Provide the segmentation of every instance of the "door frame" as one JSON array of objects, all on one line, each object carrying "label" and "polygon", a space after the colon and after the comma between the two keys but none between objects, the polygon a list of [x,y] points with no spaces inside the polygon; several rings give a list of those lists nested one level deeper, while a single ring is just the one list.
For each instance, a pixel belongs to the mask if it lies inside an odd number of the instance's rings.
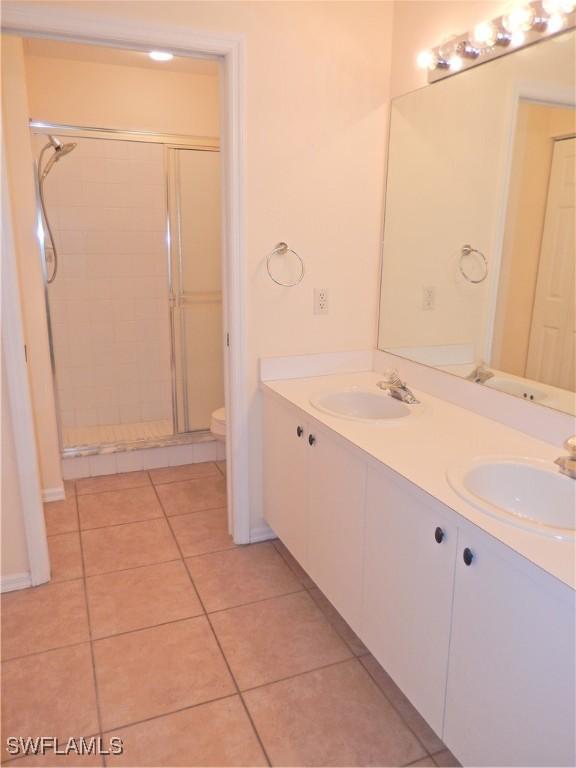
[{"label": "door frame", "polygon": [[62,8],[29,7],[25,4],[7,2],[3,6],[2,31],[25,37],[36,37],[134,50],[168,49],[178,56],[217,57],[221,63],[220,99],[221,109],[222,202],[223,282],[223,321],[225,388],[225,404],[227,416],[227,438],[226,443],[229,526],[236,544],[250,543],[249,439],[248,428],[248,372],[246,334],[246,277],[244,207],[244,123],[244,35],[226,35],[196,31],[188,27],[154,24],[91,16]]},{"label": "door frame", "polygon": [[[2,365],[6,367],[7,392],[2,392],[2,399],[6,399],[12,422],[17,477],[28,557],[28,572],[8,575],[1,580],[0,591],[8,591],[41,584],[50,579],[50,566],[47,539],[40,486],[40,474],[37,453],[32,406],[27,367],[25,340],[22,320],[10,196],[3,194],[1,207],[2,221],[2,290],[1,294],[2,312]],[[8,182],[5,149],[2,145],[2,188],[7,189]]]}]

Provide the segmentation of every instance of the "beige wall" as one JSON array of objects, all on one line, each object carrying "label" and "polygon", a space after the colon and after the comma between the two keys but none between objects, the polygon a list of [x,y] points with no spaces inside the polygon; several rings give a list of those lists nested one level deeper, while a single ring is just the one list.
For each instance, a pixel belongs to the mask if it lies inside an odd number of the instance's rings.
[{"label": "beige wall", "polygon": [[44,284],[36,235],[36,209],[32,151],[28,126],[29,115],[22,43],[19,38],[2,35],[2,119],[14,224],[14,231],[21,290],[24,330],[27,348],[32,400],[42,486],[46,489],[56,489],[62,486],[58,438],[44,296]]},{"label": "beige wall", "polygon": [[576,111],[570,108],[523,102],[518,110],[503,254],[503,259],[492,364],[499,369],[521,376],[525,376],[534,299],[536,287],[552,157],[554,137],[576,134]]},{"label": "beige wall", "polygon": [[180,72],[156,70],[149,67],[127,66],[33,55],[26,55],[25,59],[31,117],[37,120],[84,126],[145,130],[166,133],[179,133],[197,136],[219,136],[218,116],[219,98],[218,77]]},{"label": "beige wall", "polygon": [[8,398],[8,391],[5,372],[5,362],[2,358],[2,383],[1,428],[2,432],[1,461],[2,466],[1,477],[1,574],[2,580],[29,572],[29,564],[16,462],[13,427]]},{"label": "beige wall", "polygon": [[[258,379],[258,358],[264,356],[373,347],[376,334],[379,261],[393,4],[374,2],[67,2],[60,5],[69,14],[99,15],[152,25],[164,23],[224,34],[242,34],[245,39],[246,146],[245,211],[247,294],[247,353],[249,358],[251,498],[252,522],[256,528],[261,522],[261,460]],[[306,260],[306,280],[297,288],[283,289],[273,284],[266,274],[265,257],[279,240],[286,240]],[[313,315],[313,287],[327,288],[330,296],[330,313],[321,317]],[[54,4],[43,2],[43,10]]]}]

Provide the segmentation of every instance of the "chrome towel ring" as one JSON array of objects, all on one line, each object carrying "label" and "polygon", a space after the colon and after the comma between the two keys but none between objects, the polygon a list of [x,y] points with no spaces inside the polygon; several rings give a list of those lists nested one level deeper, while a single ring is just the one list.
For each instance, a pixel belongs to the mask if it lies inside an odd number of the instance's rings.
[{"label": "chrome towel ring", "polygon": [[[304,262],[300,255],[293,250],[289,248],[285,242],[279,242],[270,253],[267,257],[266,264],[268,273],[273,282],[284,287],[292,287],[300,283],[304,277],[305,271]],[[296,258],[299,263],[300,271],[294,282],[284,282],[273,276],[271,262],[275,256],[287,256],[291,255]]]},{"label": "chrome towel ring", "polygon": [[[484,254],[479,250],[474,248],[468,244],[462,246],[459,262],[459,270],[465,280],[473,284],[478,284],[483,282],[486,278],[488,274],[488,263]],[[465,269],[465,259],[471,255],[476,255],[481,264],[482,275],[477,278],[472,277]]]}]

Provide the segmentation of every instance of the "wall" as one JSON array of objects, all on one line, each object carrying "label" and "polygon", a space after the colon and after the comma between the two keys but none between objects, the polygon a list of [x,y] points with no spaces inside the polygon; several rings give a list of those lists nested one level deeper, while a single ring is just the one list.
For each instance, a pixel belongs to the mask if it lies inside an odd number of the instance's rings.
[{"label": "wall", "polygon": [[[40,3],[42,9],[59,7],[68,15],[108,17],[152,25],[169,24],[223,34],[243,34],[245,41],[245,233],[246,239],[248,388],[250,396],[250,478],[252,523],[256,529],[261,523],[261,461],[258,359],[263,356],[373,347],[376,334],[379,262],[393,5],[379,2],[169,2],[90,2]],[[265,257],[279,240],[285,240],[302,255],[306,264],[306,278],[298,288],[284,289],[273,284],[266,274]],[[330,299],[329,315],[313,315],[313,287],[328,288]]]},{"label": "wall", "polygon": [[[170,435],[172,426],[167,250],[166,245],[166,193],[164,148],[161,144],[74,137],[76,148],[53,166],[44,186],[47,209],[59,254],[58,274],[48,289],[63,440],[65,445],[78,445],[95,441],[87,427],[148,422],[167,422],[164,431]],[[37,134],[33,136],[36,157],[47,141],[46,135]],[[71,137],[60,136],[64,143]]]},{"label": "wall", "polygon": [[127,66],[26,54],[25,60],[31,118],[38,120],[85,126],[143,130],[167,133],[217,137],[219,133],[219,92],[218,77],[157,69],[147,67]]},{"label": "wall", "polygon": [[1,484],[1,576],[3,581],[10,577],[22,576],[29,572],[28,555],[16,462],[12,420],[8,398],[8,392],[5,371],[5,361],[3,357],[2,362],[1,430],[2,434],[1,455],[2,459]]},{"label": "wall", "polygon": [[7,167],[14,223],[14,231],[20,281],[24,330],[26,340],[31,392],[42,487],[54,490],[62,487],[58,436],[44,297],[44,284],[36,235],[36,207],[32,152],[28,124],[29,115],[22,43],[19,38],[2,35],[2,122],[6,149]]},{"label": "wall", "polygon": [[519,105],[512,166],[510,193],[503,250],[503,267],[501,277],[492,364],[499,369],[521,376],[525,375],[534,300],[549,183],[554,137],[576,134],[576,113],[574,109],[526,102]]}]

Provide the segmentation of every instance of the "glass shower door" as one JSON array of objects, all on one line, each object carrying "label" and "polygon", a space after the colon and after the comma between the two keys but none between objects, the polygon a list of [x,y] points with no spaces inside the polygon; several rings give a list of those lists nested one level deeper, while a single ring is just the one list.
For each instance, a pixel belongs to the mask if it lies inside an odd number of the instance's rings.
[{"label": "glass shower door", "polygon": [[168,151],[168,161],[170,210],[171,314],[173,333],[174,396],[176,407],[178,432],[209,430],[211,413],[224,405],[223,339],[222,315],[220,173],[219,152],[212,150],[187,149],[171,147]]}]

